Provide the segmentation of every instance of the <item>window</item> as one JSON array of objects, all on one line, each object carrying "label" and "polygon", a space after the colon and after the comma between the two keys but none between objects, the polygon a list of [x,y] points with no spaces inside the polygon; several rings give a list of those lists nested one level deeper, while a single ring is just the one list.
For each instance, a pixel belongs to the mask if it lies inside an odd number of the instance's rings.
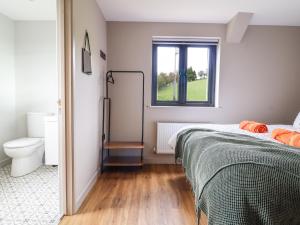
[{"label": "window", "polygon": [[208,106],[213,107],[215,103],[215,91],[216,69],[216,58],[218,42],[216,40],[212,41],[179,41],[153,40],[152,67],[152,105],[157,106]]}]

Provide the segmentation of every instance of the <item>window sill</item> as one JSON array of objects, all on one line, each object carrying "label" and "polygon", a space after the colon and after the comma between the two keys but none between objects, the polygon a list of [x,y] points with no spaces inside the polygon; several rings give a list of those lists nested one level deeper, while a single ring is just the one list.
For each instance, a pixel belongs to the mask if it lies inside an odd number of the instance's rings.
[{"label": "window sill", "polygon": [[166,109],[169,108],[178,108],[187,109],[191,108],[196,109],[194,108],[203,109],[222,109],[222,107],[220,106],[200,106],[194,105],[196,106],[188,105],[184,106],[186,105],[179,106],[181,105],[177,105],[171,106],[173,105],[167,106],[163,106],[151,105],[147,105],[146,108],[152,109],[156,109],[156,108],[158,109],[163,108],[161,109],[166,108]]}]

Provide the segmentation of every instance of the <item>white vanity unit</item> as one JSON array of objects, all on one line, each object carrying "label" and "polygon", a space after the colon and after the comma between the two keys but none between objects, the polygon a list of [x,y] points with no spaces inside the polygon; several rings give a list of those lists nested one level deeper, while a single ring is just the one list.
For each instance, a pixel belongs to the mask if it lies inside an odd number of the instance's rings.
[{"label": "white vanity unit", "polygon": [[58,135],[58,119],[57,115],[50,115],[45,117],[45,165],[58,165],[59,148]]}]

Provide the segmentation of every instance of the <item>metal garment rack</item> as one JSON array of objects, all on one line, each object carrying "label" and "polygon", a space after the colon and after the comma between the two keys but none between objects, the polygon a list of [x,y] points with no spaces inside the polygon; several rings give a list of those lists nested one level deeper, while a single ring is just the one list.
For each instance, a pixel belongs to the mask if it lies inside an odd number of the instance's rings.
[{"label": "metal garment rack", "polygon": [[[104,171],[105,167],[120,167],[137,166],[142,167],[143,165],[144,136],[144,83],[145,77],[143,71],[125,71],[111,70],[106,73],[106,95],[103,100],[103,105],[102,128],[102,138],[101,161],[101,173]],[[115,82],[112,75],[118,73],[116,74],[125,73],[129,74],[131,73],[138,74],[142,76],[142,111],[141,138],[140,142],[111,141],[111,99],[108,95],[109,84],[114,84]],[[136,150],[140,151],[140,157],[133,156],[129,157],[123,156],[118,156],[118,157],[110,155],[110,151],[117,150],[121,150],[124,149]],[[106,102],[108,103],[108,114],[106,119]],[[106,121],[107,119],[107,136],[105,133],[105,129]]]}]

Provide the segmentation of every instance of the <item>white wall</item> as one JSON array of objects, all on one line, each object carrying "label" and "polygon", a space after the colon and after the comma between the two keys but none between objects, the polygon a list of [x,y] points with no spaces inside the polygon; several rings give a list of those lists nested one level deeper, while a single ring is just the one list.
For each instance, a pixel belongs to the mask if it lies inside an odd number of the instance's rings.
[{"label": "white wall", "polygon": [[30,111],[43,112],[57,112],[58,88],[58,78],[56,60],[56,21],[15,21],[15,66],[16,88],[16,105],[17,127],[17,134],[19,137],[26,136],[26,112]]},{"label": "white wall", "polygon": [[[100,48],[106,53],[106,23],[102,13],[95,0],[73,0],[73,29],[75,62],[74,69],[74,157],[74,164],[75,194],[76,208],[79,208],[86,195],[95,182],[98,174],[99,164],[99,153],[101,138],[101,126],[102,110],[101,106],[103,95],[103,85],[104,75],[106,68],[106,62],[100,58]],[[85,30],[89,32],[92,55],[92,67],[93,73],[89,76],[81,72],[81,49],[83,46]]]},{"label": "white wall", "polygon": [[0,14],[0,26],[1,30],[0,39],[0,167],[6,162],[8,158],[3,151],[3,143],[11,139],[15,138],[16,133],[15,118],[15,92],[14,69],[14,22],[4,15]]},{"label": "white wall", "polygon": [[16,138],[26,136],[26,112],[31,111],[56,112],[57,106],[56,102],[58,98],[58,79],[56,61],[56,21],[14,21],[5,16],[0,13],[0,26],[1,30],[0,39],[0,130],[0,166],[4,165],[7,161],[8,157],[3,153],[3,143]]}]

